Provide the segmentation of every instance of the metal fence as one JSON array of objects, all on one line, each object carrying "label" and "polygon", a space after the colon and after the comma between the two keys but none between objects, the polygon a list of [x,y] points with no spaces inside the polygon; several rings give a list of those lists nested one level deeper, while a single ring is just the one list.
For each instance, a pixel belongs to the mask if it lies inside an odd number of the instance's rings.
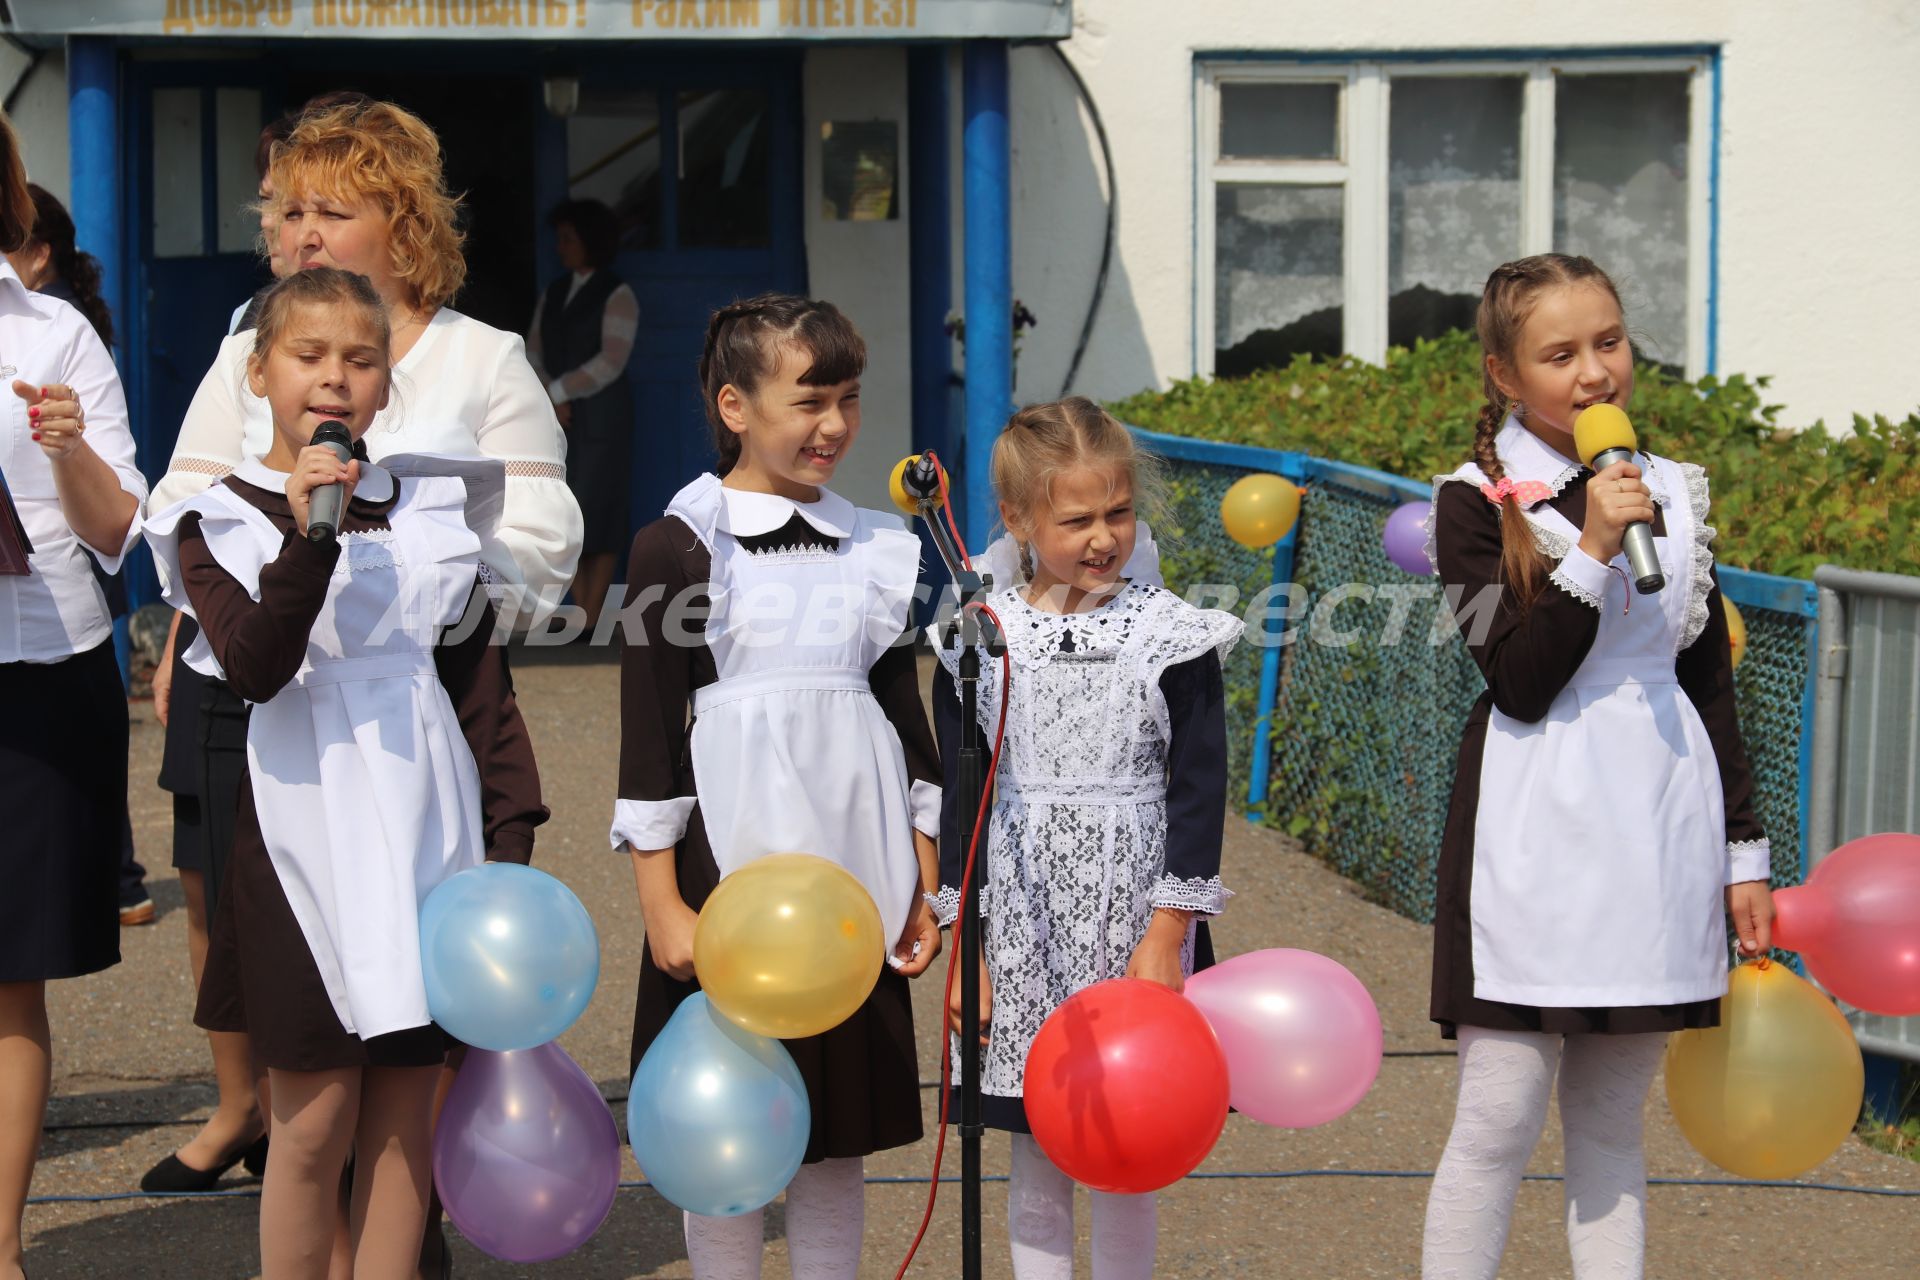
[{"label": "metal fence", "polygon": [[[1920,579],[1822,566],[1815,571],[1821,637],[1809,803],[1809,867],[1844,842],[1876,832],[1920,830]],[[1849,1015],[1864,1048],[1920,1062],[1920,1018],[1895,1018],[1854,1011]]]},{"label": "metal fence", "polygon": [[[1229,728],[1236,793],[1248,796],[1249,816],[1298,837],[1307,849],[1361,885],[1370,897],[1416,920],[1431,922],[1437,862],[1461,728],[1484,683],[1458,636],[1434,578],[1408,575],[1386,559],[1382,541],[1385,518],[1399,504],[1431,497],[1429,485],[1307,455],[1139,431],[1141,442],[1167,462],[1171,510],[1161,542],[1168,586],[1184,591],[1203,584],[1229,586],[1267,635],[1249,635],[1227,663]],[[1775,885],[1798,883],[1804,872],[1817,612],[1813,583],[1725,568],[1721,586],[1748,622],[1749,648],[1735,676],[1742,727],[1755,774],[1758,807],[1773,844]],[[1305,487],[1303,511],[1295,530],[1274,549],[1255,553],[1232,543],[1219,522],[1219,505],[1227,486],[1252,471],[1277,473]]]}]

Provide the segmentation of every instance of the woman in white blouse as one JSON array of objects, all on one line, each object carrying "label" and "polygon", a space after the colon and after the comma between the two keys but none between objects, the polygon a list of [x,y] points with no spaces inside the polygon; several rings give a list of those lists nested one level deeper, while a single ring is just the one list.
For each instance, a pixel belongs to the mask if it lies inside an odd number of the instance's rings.
[{"label": "woman in white blouse", "polygon": [[[394,396],[363,440],[375,462],[405,454],[498,459],[505,464],[505,497],[499,513],[484,513],[482,560],[496,581],[521,588],[522,625],[550,614],[574,574],[583,532],[579,506],[566,484],[566,444],[548,396],[528,362],[522,339],[454,311],[448,304],[466,277],[454,199],[446,190],[439,143],[430,126],[394,103],[350,103],[303,116],[285,143],[275,147],[269,177],[279,250],[291,270],[329,265],[367,276],[392,313]],[[251,331],[227,338],[189,408],[166,475],[153,489],[156,512],[197,493],[247,456],[260,456],[271,446],[272,425],[266,404],[242,383]]]},{"label": "woman in white blouse", "polygon": [[[51,1077],[51,1041],[45,997],[46,981],[97,972],[119,962],[117,882],[127,783],[128,719],[106,603],[88,564],[89,555],[111,574],[137,535],[146,486],[137,468],[123,393],[110,356],[83,315],[63,301],[28,292],[9,264],[0,264],[0,385],[0,452],[0,741],[0,1047],[0,1280],[19,1280],[22,1270],[21,1218],[38,1146]],[[34,213],[16,137],[0,113],[0,251],[17,251],[33,227]]]}]

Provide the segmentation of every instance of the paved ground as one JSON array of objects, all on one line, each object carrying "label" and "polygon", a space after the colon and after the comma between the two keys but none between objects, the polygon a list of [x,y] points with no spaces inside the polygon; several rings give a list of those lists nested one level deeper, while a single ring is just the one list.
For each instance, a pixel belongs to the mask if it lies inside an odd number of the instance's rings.
[{"label": "paved ground", "polygon": [[[1376,1170],[1423,1174],[1434,1166],[1452,1117],[1453,1060],[1424,1015],[1429,931],[1361,900],[1350,885],[1269,832],[1230,821],[1225,873],[1240,894],[1217,934],[1224,955],[1276,944],[1321,950],[1352,968],[1378,998],[1390,1056],[1371,1095],[1348,1117],[1314,1132],[1276,1132],[1234,1116],[1204,1171],[1270,1175],[1186,1181],[1162,1196],[1159,1274],[1172,1277],[1398,1278],[1416,1274],[1425,1180],[1344,1175]],[[256,1199],[128,1199],[143,1171],[184,1139],[212,1102],[205,1042],[188,1025],[191,1000],[179,887],[167,863],[168,800],[146,782],[157,773],[161,734],[147,707],[137,705],[133,732],[134,826],[162,914],[157,926],[124,931],[125,963],[104,975],[55,985],[55,1095],[35,1196],[110,1198],[29,1206],[27,1268],[36,1277],[223,1279],[256,1275]],[[529,654],[515,665],[555,817],[540,835],[537,864],[568,881],[595,915],[603,946],[603,986],[586,1016],[561,1042],[612,1098],[624,1097],[632,979],[642,941],[627,861],[606,849],[616,764],[616,670],[569,651],[552,660]],[[1651,1191],[1651,1275],[1689,1280],[1905,1276],[1920,1273],[1920,1202],[1910,1199],[1734,1186],[1657,1186]],[[497,1263],[456,1242],[460,1276],[688,1277],[678,1214],[647,1189],[624,1190],[605,1229],[576,1255],[534,1269]],[[1522,1189],[1504,1275],[1518,1278],[1568,1275],[1557,1185],[1535,1181]],[[926,1186],[890,1184],[869,1189],[867,1277],[892,1277],[919,1218]],[[1849,1143],[1806,1181],[1920,1191],[1920,1167]],[[1650,1169],[1656,1177],[1721,1178],[1682,1142],[1656,1085],[1648,1119]],[[957,1275],[957,1188],[947,1187],[914,1275]],[[1003,1184],[986,1187],[988,1276],[1006,1276]],[[932,1141],[870,1161],[870,1175],[925,1175]],[[924,1073],[933,1073],[938,989],[930,979],[919,987]],[[778,1207],[768,1215],[769,1277],[786,1275]],[[1549,1175],[1561,1164],[1555,1122],[1532,1167]],[[988,1172],[1005,1171],[1005,1144],[988,1139]],[[247,1192],[258,1183],[233,1177],[224,1185]]]}]

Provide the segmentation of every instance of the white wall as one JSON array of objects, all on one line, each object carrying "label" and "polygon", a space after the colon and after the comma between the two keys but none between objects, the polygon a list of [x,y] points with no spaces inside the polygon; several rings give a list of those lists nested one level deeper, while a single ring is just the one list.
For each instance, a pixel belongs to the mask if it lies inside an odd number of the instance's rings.
[{"label": "white wall", "polygon": [[[832,302],[847,314],[868,344],[868,368],[862,380],[862,431],[857,447],[837,472],[832,488],[858,505],[890,509],[886,485],[892,466],[911,451],[911,383],[909,217],[906,205],[908,133],[906,52],[899,48],[827,47],[808,51],[803,74],[805,125],[802,201],[810,293]],[[822,217],[821,126],[825,122],[890,120],[897,123],[900,161],[898,218],[887,221],[828,221]]]},{"label": "white wall", "polygon": [[[1907,0],[1855,0],[1851,3],[1624,0],[1588,13],[1548,0],[1498,0],[1412,5],[1395,0],[1218,0],[1170,6],[1163,0],[1075,0],[1075,35],[1064,47],[1089,82],[1113,142],[1122,200],[1118,259],[1075,390],[1112,398],[1193,373],[1193,70],[1196,50],[1351,51],[1723,44],[1718,370],[1772,375],[1769,398],[1784,403],[1786,423],[1843,422],[1855,411],[1903,415],[1920,404],[1914,299],[1920,296],[1920,238],[1911,210],[1920,206],[1920,9]],[[1022,49],[1013,58],[1015,290],[1041,318],[1021,357],[1019,395],[1027,400],[1057,394],[1093,280],[1099,247],[1098,148],[1064,73],[1046,49]]]},{"label": "white wall", "polygon": [[[20,139],[30,179],[48,190],[65,204],[69,203],[70,180],[68,114],[64,50],[51,51],[32,72],[9,117]],[[13,45],[0,42],[0,97],[14,89],[29,65],[30,58]]]}]

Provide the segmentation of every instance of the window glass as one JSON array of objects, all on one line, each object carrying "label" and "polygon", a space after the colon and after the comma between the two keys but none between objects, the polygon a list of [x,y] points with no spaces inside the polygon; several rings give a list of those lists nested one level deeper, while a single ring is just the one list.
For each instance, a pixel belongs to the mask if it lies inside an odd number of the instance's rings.
[{"label": "window glass", "polygon": [[1341,155],[1338,136],[1340,85],[1331,83],[1226,84],[1220,87],[1220,158],[1227,159],[1292,160],[1338,160]]},{"label": "window glass", "polygon": [[1630,331],[1643,357],[1678,368],[1686,363],[1688,251],[1689,77],[1686,73],[1561,75],[1557,78],[1553,240],[1556,250],[1590,256],[1611,274],[1621,292]]},{"label": "window glass", "polygon": [[1394,79],[1390,89],[1388,256],[1388,342],[1402,347],[1456,328],[1471,328],[1484,281],[1495,266],[1519,256],[1521,246],[1520,119],[1524,81],[1518,76],[1492,77],[1403,77]]},{"label": "window glass", "polygon": [[259,247],[259,216],[254,207],[258,199],[259,177],[254,163],[263,119],[261,93],[255,88],[218,88],[215,93],[215,120],[216,188],[219,204],[218,251],[222,253],[255,252]]},{"label": "window glass", "polygon": [[1343,347],[1343,187],[1336,185],[1219,184],[1216,191],[1215,374],[1221,377],[1239,376],[1259,368],[1285,364],[1301,352],[1336,356]]},{"label": "window glass", "polygon": [[599,199],[615,211],[623,226],[623,247],[652,250],[661,246],[661,113],[658,95],[649,91],[625,93],[582,93],[579,109],[567,119],[567,151],[569,194],[574,199]]},{"label": "window glass", "polygon": [[153,254],[159,258],[198,256],[205,252],[201,89],[196,87],[156,89],[153,93],[152,143],[153,185],[152,230]]},{"label": "window glass", "polygon": [[696,248],[765,248],[771,241],[770,174],[771,127],[768,95],[761,90],[728,89],[682,92],[679,98],[680,179],[678,205],[680,246]]}]

